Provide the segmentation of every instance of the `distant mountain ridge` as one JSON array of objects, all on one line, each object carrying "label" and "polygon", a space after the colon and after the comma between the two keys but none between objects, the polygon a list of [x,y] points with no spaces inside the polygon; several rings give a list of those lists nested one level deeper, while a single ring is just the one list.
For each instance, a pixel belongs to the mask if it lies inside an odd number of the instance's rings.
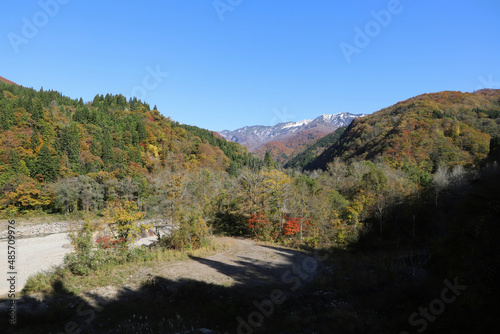
[{"label": "distant mountain ridge", "polygon": [[280,123],[273,126],[248,126],[232,131],[226,130],[219,132],[226,140],[236,142],[246,146],[252,151],[256,151],[262,146],[269,142],[283,141],[304,131],[315,132],[323,136],[328,134],[334,131],[340,127],[347,126],[356,118],[366,116],[365,114],[353,114],[344,112],[337,114],[325,114],[313,119],[303,120],[296,122],[290,122]]}]

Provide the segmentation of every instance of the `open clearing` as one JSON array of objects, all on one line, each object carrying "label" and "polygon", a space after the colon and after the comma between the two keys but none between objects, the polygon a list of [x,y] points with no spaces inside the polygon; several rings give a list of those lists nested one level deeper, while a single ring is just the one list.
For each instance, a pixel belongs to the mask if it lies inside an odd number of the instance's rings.
[{"label": "open clearing", "polygon": [[[140,284],[152,277],[163,278],[173,281],[192,280],[229,287],[237,285],[253,286],[262,285],[283,285],[283,275],[291,270],[296,266],[300,268],[305,264],[311,272],[302,274],[305,282],[312,278],[319,264],[306,254],[301,252],[278,246],[260,243],[249,239],[226,237],[216,237],[217,241],[226,246],[224,250],[214,255],[203,258],[192,257],[188,260],[139,265],[136,271],[127,278],[126,283],[127,288],[137,289]],[[71,251],[68,234],[60,225],[56,231],[40,230],[40,225],[23,224],[21,231],[25,230],[23,237],[16,240],[16,260],[17,282],[16,291],[19,292],[24,286],[28,277],[37,272],[49,269],[53,266],[61,264],[65,255]],[[107,286],[91,291],[102,297],[112,298],[119,293],[123,286]],[[0,297],[5,297],[9,289],[7,280],[1,280],[0,285]],[[0,270],[7,274],[7,260],[1,261]],[[0,240],[0,249],[7,250],[7,240]],[[37,235],[41,232],[60,232],[55,234]]]},{"label": "open clearing", "polygon": [[[301,277],[301,284],[312,280],[322,265],[308,254],[283,247],[259,243],[250,239],[226,237],[216,237],[218,242],[226,245],[226,250],[211,256],[202,258],[192,257],[188,260],[171,262],[157,263],[153,266],[145,264],[140,266],[127,280],[126,289],[136,290],[143,283],[149,279],[164,279],[170,282],[196,281],[228,287],[241,285],[246,287],[267,286],[282,286],[286,284],[293,286],[295,282],[291,283],[289,277]],[[113,299],[122,292],[124,286],[108,286],[95,289],[87,294],[108,299]]]}]

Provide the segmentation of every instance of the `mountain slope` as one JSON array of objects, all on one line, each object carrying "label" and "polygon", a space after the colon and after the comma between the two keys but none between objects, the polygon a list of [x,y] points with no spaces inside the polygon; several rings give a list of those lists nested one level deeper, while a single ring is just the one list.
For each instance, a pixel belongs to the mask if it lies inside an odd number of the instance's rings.
[{"label": "mountain slope", "polygon": [[346,129],[346,127],[342,127],[316,141],[314,144],[308,147],[303,151],[296,155],[292,158],[285,164],[284,168],[303,169],[309,169],[308,167],[324,150],[332,145],[337,142],[342,135]]},{"label": "mountain slope", "polygon": [[54,201],[50,184],[62,179],[87,176],[97,182],[128,179],[140,180],[159,172],[181,170],[196,170],[203,169],[233,172],[244,165],[255,163],[255,159],[244,146],[215,137],[212,132],[195,127],[182,126],[163,116],[156,110],[151,110],[148,104],[135,98],[128,101],[123,95],[97,95],[92,102],[84,103],[82,99],[72,99],[54,91],[40,91],[0,82],[0,208],[12,212],[48,207]]},{"label": "mountain slope", "polygon": [[441,163],[449,166],[462,165],[477,165],[490,151],[490,138],[500,136],[500,90],[487,89],[471,93],[465,93],[448,91],[430,94],[425,94],[403,101],[365,117],[354,120],[339,140],[309,165],[308,169],[325,169],[327,164],[337,156],[346,160],[357,159],[382,159],[395,168],[406,170],[416,174],[433,172]]},{"label": "mountain slope", "polygon": [[9,84],[17,85],[17,84],[11,81],[0,76],[0,82],[1,82]]},{"label": "mountain slope", "polygon": [[[327,134],[332,132],[341,126],[345,126],[351,123],[354,118],[365,116],[346,113],[339,113],[341,114],[322,115],[314,119],[306,120],[295,122],[280,123],[273,126],[248,126],[232,131],[225,130],[220,133],[223,137],[230,141],[236,142],[246,146],[253,152],[263,145],[269,142],[284,142],[284,140],[293,136],[303,131],[309,131],[309,133],[316,133],[313,139],[317,139]],[[284,145],[289,149],[295,150],[295,148]]]},{"label": "mountain slope", "polygon": [[261,159],[265,156],[266,152],[269,152],[274,161],[284,164],[290,160],[290,158],[294,157],[302,152],[319,140],[332,132],[325,132],[325,128],[320,130],[316,129],[311,129],[300,131],[290,137],[287,137],[281,140],[274,140],[266,143],[255,149],[253,153]]}]

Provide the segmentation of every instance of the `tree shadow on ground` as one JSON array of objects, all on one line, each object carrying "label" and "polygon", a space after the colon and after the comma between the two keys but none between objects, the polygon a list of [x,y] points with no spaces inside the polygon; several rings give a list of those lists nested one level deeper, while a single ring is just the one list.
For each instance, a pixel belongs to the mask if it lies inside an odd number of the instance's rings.
[{"label": "tree shadow on ground", "polygon": [[[271,282],[260,274],[268,272],[267,263],[260,261],[239,260],[232,264],[221,263],[217,261],[193,257],[192,260],[202,263],[234,278],[237,283],[228,287],[187,279],[172,280],[156,276],[147,277],[139,291],[123,287],[113,299],[107,299],[98,294],[75,295],[60,281],[54,282],[54,294],[38,297],[24,297],[18,304],[18,315],[16,333],[255,333],[264,333],[277,332],[279,321],[284,315],[282,311],[302,305],[302,302],[295,300],[305,293],[307,285],[303,284],[294,289],[295,282],[301,278],[289,270],[294,261],[273,267],[270,277],[279,278],[276,273],[290,272],[289,283],[277,279]],[[307,329],[309,325],[295,324],[281,333],[314,333]],[[295,251],[290,257],[297,256]],[[296,320],[296,315],[291,316]]]},{"label": "tree shadow on ground", "polygon": [[317,260],[311,255],[295,250],[267,245],[259,245],[258,247],[271,250],[272,259],[265,258],[257,259],[250,256],[238,255],[230,264],[211,259],[190,256],[191,259],[214,269],[220,273],[236,281],[235,285],[247,288],[253,288],[259,286],[271,286],[295,285],[296,277],[300,278],[301,281],[310,281],[322,268],[321,261]]},{"label": "tree shadow on ground", "polygon": [[[106,298],[100,293],[73,294],[60,280],[53,283],[54,293],[43,296],[24,297],[18,302],[17,327],[10,328],[2,311],[0,325],[16,333],[330,333],[397,333],[409,328],[407,317],[421,305],[429,305],[429,296],[439,297],[442,286],[431,284],[417,284],[399,279],[385,278],[389,285],[382,288],[370,283],[370,272],[377,269],[372,258],[361,258],[342,250],[335,250],[318,271],[314,282],[310,284],[292,267],[303,265],[292,260],[270,270],[265,262],[242,258],[229,265],[212,259],[192,257],[192,260],[214,268],[219,272],[232,276],[236,282],[233,286],[224,286],[187,279],[172,280],[157,276],[144,277],[144,282],[140,289],[121,288],[113,298]],[[451,320],[444,315],[425,331],[431,333],[443,332]],[[288,254],[291,259],[296,259],[296,251],[279,248],[280,252]],[[263,279],[262,273],[269,273],[270,280]],[[310,258],[309,254],[303,254],[303,259]],[[455,305],[449,305],[450,313]],[[407,283],[406,287],[397,285]],[[325,270],[333,267],[333,271]],[[303,274],[308,272],[303,268]]]},{"label": "tree shadow on ground", "polygon": [[[230,277],[236,282],[231,286],[224,286],[187,279],[172,280],[157,276],[144,277],[144,282],[140,289],[121,288],[113,298],[105,298],[102,293],[88,293],[76,296],[60,281],[53,283],[55,293],[38,297],[25,297],[19,303],[16,333],[331,333],[333,329],[338,332],[381,333],[380,327],[371,326],[375,331],[370,331],[364,316],[357,316],[356,311],[340,300],[333,290],[332,277],[324,273],[322,265],[311,265],[313,257],[309,254],[270,245],[262,246],[279,253],[285,260],[271,266],[265,261],[243,256],[235,257],[233,263],[225,263],[209,258],[190,257],[193,261],[213,268],[218,272]],[[308,284],[313,277],[324,280],[325,284]]]}]

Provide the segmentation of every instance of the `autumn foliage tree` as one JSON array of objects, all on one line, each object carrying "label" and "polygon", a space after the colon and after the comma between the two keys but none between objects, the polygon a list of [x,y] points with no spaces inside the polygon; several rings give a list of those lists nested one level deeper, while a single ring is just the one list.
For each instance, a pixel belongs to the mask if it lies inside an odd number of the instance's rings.
[{"label": "autumn foliage tree", "polygon": [[270,241],[275,240],[279,233],[276,224],[273,224],[271,220],[268,219],[265,213],[251,213],[250,217],[247,222],[250,230],[253,235],[258,238],[263,240]]},{"label": "autumn foliage tree", "polygon": [[304,217],[287,217],[287,218],[284,224],[282,234],[285,236],[291,236],[295,235],[300,232],[301,232],[302,225],[304,220]]},{"label": "autumn foliage tree", "polygon": [[112,231],[115,232],[118,239],[124,239],[126,243],[133,241],[145,227],[139,224],[139,220],[144,216],[144,212],[139,211],[138,207],[134,202],[126,201],[118,201],[113,204],[108,206],[104,211],[105,221],[109,224]]}]

